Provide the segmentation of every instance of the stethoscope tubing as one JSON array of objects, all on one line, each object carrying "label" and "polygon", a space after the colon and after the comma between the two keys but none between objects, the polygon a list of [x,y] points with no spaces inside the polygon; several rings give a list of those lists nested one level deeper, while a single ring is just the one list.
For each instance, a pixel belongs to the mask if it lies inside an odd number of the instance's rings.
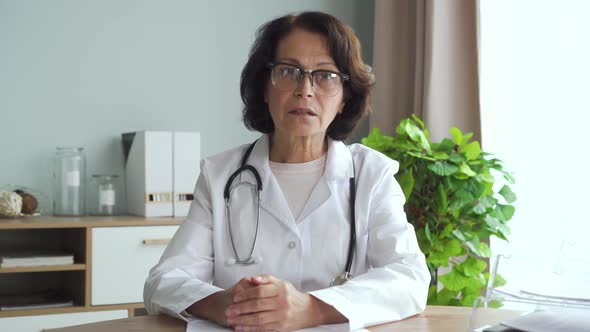
[{"label": "stethoscope tubing", "polygon": [[[242,158],[240,166],[237,170],[233,172],[226,183],[224,190],[224,198],[226,205],[226,209],[228,220],[228,228],[230,240],[235,257],[235,264],[247,265],[254,264],[254,254],[258,235],[260,220],[260,210],[261,194],[263,187],[262,180],[259,173],[255,167],[246,163],[257,141],[254,141],[248,148]],[[233,190],[241,184],[255,185],[245,182],[241,182],[232,187],[234,181],[243,171],[248,171],[252,173],[256,180],[256,184],[258,204],[256,226],[253,244],[247,259],[241,259],[238,255],[232,231],[230,209],[230,195]],[[337,285],[341,284],[352,277],[351,272],[353,259],[356,246],[356,215],[355,211],[356,191],[354,160],[353,162],[353,177],[349,179],[350,197],[350,213],[351,219],[349,244],[346,265],[344,273],[335,278],[330,285]]]}]

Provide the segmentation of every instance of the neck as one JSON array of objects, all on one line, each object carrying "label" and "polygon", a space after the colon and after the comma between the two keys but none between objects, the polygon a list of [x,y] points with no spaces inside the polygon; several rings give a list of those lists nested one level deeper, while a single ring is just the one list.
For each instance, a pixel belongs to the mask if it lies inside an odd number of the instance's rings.
[{"label": "neck", "polygon": [[323,134],[312,136],[300,136],[296,137],[280,135],[275,132],[275,133],[271,135],[270,144],[270,160],[274,162],[283,163],[301,163],[316,160],[326,153],[327,149],[327,137]]}]

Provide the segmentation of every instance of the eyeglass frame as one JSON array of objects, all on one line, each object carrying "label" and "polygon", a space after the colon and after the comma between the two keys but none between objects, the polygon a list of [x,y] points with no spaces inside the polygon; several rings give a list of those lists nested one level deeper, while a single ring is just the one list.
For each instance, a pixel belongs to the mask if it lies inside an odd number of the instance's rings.
[{"label": "eyeglass frame", "polygon": [[[349,81],[349,76],[346,74],[327,69],[305,69],[304,67],[291,63],[279,61],[280,62],[269,62],[266,66],[270,69],[271,77],[271,81],[272,85],[276,87],[276,86],[273,82],[272,76],[272,72],[275,66],[280,65],[284,65],[294,67],[300,70],[301,74],[299,80],[299,82],[303,81],[306,73],[310,75],[310,82],[313,90],[314,85],[313,82],[314,73],[318,72],[327,72],[333,74],[339,75],[342,84],[343,84]],[[292,90],[297,89],[298,85]],[[288,90],[282,90],[285,91],[290,91]],[[334,95],[338,93],[337,91]]]}]

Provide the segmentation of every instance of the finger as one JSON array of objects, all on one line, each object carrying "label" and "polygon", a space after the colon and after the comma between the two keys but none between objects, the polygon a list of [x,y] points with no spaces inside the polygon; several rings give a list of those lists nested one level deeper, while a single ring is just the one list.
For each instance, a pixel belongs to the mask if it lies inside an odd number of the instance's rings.
[{"label": "finger", "polygon": [[279,320],[276,311],[262,311],[264,312],[259,312],[227,318],[228,325],[233,326],[248,326],[252,327],[261,326],[269,324],[278,322]]},{"label": "finger", "polygon": [[262,275],[251,278],[251,282],[258,285],[264,284],[268,284],[277,282],[280,280],[269,274],[262,274]]},{"label": "finger", "polygon": [[241,278],[231,289],[231,295],[232,299],[237,294],[248,288],[253,287],[255,286],[254,282],[253,284],[251,278]]},{"label": "finger", "polygon": [[238,303],[249,300],[256,299],[274,297],[278,295],[278,287],[273,284],[268,284],[264,285],[261,285],[244,289],[234,293],[233,302]]},{"label": "finger", "polygon": [[276,300],[272,298],[267,298],[263,299],[259,299],[251,300],[231,305],[225,310],[225,314],[227,318],[254,313],[272,310],[274,310],[277,308],[278,304]]}]

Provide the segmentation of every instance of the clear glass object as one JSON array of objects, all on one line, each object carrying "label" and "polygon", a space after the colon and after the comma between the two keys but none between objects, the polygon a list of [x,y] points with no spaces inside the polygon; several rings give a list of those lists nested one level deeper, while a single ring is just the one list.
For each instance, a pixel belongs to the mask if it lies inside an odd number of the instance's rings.
[{"label": "clear glass object", "polygon": [[54,215],[63,216],[80,216],[85,214],[85,185],[86,159],[84,149],[79,147],[57,147],[54,158],[53,187],[53,205]]},{"label": "clear glass object", "polygon": [[111,216],[116,214],[116,200],[117,196],[116,191],[116,184],[115,182],[119,175],[113,175],[95,174],[92,177],[91,193],[90,191],[91,214],[96,215]]},{"label": "clear glass object", "polygon": [[[477,332],[486,331],[499,324],[522,324],[528,315],[530,321],[537,322],[541,324],[556,324],[560,318],[563,324],[568,324],[562,331],[589,331],[590,328],[579,330],[576,324],[590,325],[590,301],[590,260],[586,257],[578,257],[567,254],[569,243],[565,241],[557,258],[542,256],[500,255],[494,258],[487,288],[484,295],[476,300],[472,312],[468,331]],[[581,246],[571,251],[575,253],[580,250],[587,253]]]}]

